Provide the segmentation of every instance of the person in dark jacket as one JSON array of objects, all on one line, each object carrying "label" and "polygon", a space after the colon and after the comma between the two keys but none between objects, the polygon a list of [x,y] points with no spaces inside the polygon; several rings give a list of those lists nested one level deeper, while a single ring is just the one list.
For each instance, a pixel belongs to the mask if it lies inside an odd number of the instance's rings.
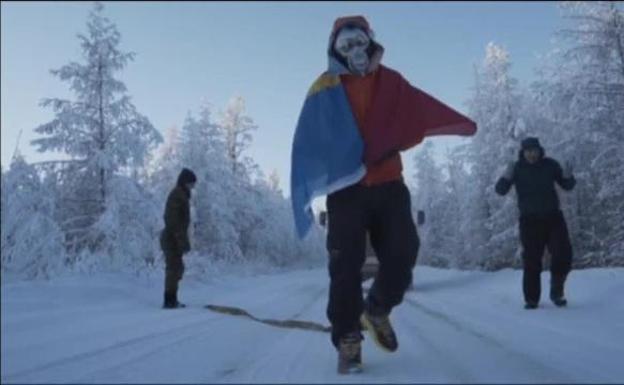
[{"label": "person in dark jacket", "polygon": [[498,194],[504,195],[515,185],[520,215],[520,237],[523,249],[523,290],[526,309],[534,309],[538,307],[541,292],[540,279],[544,249],[547,248],[551,256],[551,279],[550,298],[555,305],[559,307],[568,305],[564,293],[564,284],[571,269],[572,249],[566,224],[555,187],[555,183],[565,190],[572,190],[576,183],[570,163],[566,163],[563,169],[557,161],[546,156],[544,151],[537,137],[528,137],[522,141],[518,162],[510,162],[505,172],[496,184],[495,189]]},{"label": "person in dark jacket", "polygon": [[167,309],[185,307],[185,304],[179,302],[177,296],[179,282],[182,278],[184,271],[184,267],[182,256],[191,249],[188,234],[188,229],[190,222],[190,211],[189,202],[192,189],[196,182],[196,176],[191,170],[184,168],[179,175],[175,188],[170,193],[167,199],[164,215],[165,227],[161,233],[160,242],[166,261],[165,282],[164,301],[163,308]]}]

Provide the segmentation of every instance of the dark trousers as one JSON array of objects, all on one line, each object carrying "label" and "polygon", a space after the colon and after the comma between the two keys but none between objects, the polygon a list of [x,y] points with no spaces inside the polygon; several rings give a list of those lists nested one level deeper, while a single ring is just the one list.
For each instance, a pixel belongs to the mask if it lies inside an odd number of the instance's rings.
[{"label": "dark trousers", "polygon": [[185,268],[182,257],[183,254],[170,245],[172,242],[168,241],[165,234],[163,233],[160,239],[161,247],[165,256],[165,293],[168,293],[173,296],[177,293],[179,282],[183,276]]},{"label": "dark trousers", "polygon": [[[403,181],[394,181],[368,187],[357,184],[331,194],[327,197],[328,223],[327,248],[329,253],[329,267],[330,285],[327,315],[332,327],[332,343],[337,346],[341,336],[348,333],[360,331],[360,315],[364,309],[373,314],[389,314],[392,308],[400,303],[412,279],[412,270],[416,261],[419,244],[419,239],[411,212],[411,201],[409,192]],[[365,258],[367,232],[369,233],[371,244],[379,261],[379,270],[365,302],[361,282],[361,271]]]},{"label": "dark trousers", "polygon": [[182,258],[182,254],[176,253],[172,253],[168,254],[165,254],[166,259],[165,280],[165,292],[175,294],[178,290],[179,282],[182,278],[185,270],[184,264]]},{"label": "dark trousers", "polygon": [[523,289],[525,301],[538,303],[541,295],[541,284],[540,277],[542,270],[542,259],[545,247],[551,255],[551,295],[563,296],[563,286],[566,278],[571,269],[572,249],[565,220],[561,210],[551,215],[543,216],[524,216],[520,218],[520,236],[523,249]]}]

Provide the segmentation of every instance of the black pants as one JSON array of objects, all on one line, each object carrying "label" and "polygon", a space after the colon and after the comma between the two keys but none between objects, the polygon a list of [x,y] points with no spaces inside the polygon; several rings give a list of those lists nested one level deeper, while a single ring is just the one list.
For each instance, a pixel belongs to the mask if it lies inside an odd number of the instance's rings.
[{"label": "black pants", "polygon": [[541,291],[541,284],[540,277],[542,270],[542,258],[546,246],[551,256],[551,290],[560,290],[563,296],[563,285],[567,276],[571,269],[572,251],[567,226],[562,213],[558,211],[549,216],[533,217],[524,216],[520,218],[520,235],[523,248],[523,289],[525,302],[539,302]]},{"label": "black pants", "polygon": [[184,263],[182,258],[183,254],[175,248],[170,240],[167,240],[167,236],[164,232],[161,234],[160,241],[161,247],[165,256],[165,292],[174,295],[178,292],[179,281],[182,279],[185,269]]},{"label": "black pants", "polygon": [[[332,343],[337,346],[341,336],[351,332],[360,332],[359,318],[364,308],[374,314],[389,314],[392,308],[400,303],[412,279],[412,270],[416,261],[419,244],[416,228],[412,218],[410,196],[408,189],[402,181],[395,181],[369,187],[357,184],[331,194],[327,197],[328,225],[327,246],[329,253],[329,265],[330,287],[327,315],[332,327]],[[361,270],[365,259],[366,237],[368,231],[371,243],[379,261],[379,270],[366,300],[364,302],[361,281]]]}]

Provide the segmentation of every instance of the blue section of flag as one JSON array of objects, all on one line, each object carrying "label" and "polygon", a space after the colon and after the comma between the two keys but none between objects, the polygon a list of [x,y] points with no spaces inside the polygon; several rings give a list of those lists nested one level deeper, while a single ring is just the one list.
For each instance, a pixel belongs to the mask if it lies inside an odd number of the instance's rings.
[{"label": "blue section of flag", "polygon": [[357,182],[364,176],[366,170],[362,160],[364,145],[343,86],[339,82],[310,93],[304,103],[295,132],[291,157],[291,201],[298,236],[302,238],[307,234],[314,220],[311,205],[313,198],[334,192]]}]

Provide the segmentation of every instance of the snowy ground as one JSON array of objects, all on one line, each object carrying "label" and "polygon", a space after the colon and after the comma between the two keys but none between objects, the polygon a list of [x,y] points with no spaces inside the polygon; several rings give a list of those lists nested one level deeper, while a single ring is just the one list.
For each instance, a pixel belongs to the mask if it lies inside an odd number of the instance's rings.
[{"label": "snowy ground", "polygon": [[[222,276],[207,283],[190,280],[182,281],[181,298],[190,306],[186,309],[167,311],[161,309],[161,280],[120,275],[56,279],[48,282],[21,282],[3,283],[1,301],[1,383],[138,383],[252,383],[439,382],[624,383],[624,269],[597,269],[572,272],[567,289],[570,306],[564,309],[555,308],[549,301],[543,301],[539,310],[524,311],[520,289],[520,272],[508,270],[495,273],[448,271],[416,266],[415,287],[391,316],[400,340],[399,350],[392,354],[379,351],[369,339],[363,342],[364,373],[340,377],[336,372],[336,357],[327,334],[316,331],[276,328],[244,318],[215,313],[201,307],[207,303],[241,307],[261,318],[296,319],[326,323],[325,314],[328,280],[325,270],[321,269],[251,277]],[[548,276],[545,272],[542,283],[547,287]]]}]

